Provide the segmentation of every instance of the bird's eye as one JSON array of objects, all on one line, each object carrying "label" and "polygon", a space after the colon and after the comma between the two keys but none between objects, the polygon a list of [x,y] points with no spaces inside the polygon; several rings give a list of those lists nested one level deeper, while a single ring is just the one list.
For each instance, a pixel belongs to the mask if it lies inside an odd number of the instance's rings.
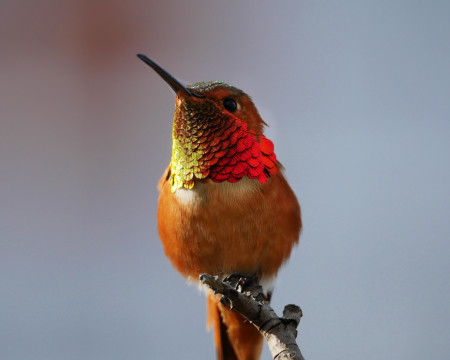
[{"label": "bird's eye", "polygon": [[235,112],[237,109],[237,105],[236,101],[232,98],[225,98],[223,101],[223,105],[226,110],[230,112]]}]

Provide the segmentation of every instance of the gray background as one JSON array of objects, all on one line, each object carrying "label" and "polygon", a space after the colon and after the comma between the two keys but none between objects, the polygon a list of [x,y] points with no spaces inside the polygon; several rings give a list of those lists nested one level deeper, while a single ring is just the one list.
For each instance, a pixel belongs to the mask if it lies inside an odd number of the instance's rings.
[{"label": "gray background", "polygon": [[169,160],[174,93],[134,54],[144,52],[186,83],[204,80],[224,80],[250,93],[269,127],[267,133],[302,205],[304,228],[300,244],[279,276],[273,302],[277,311],[291,301],[302,306],[304,314],[298,339],[306,359],[448,359],[450,286],[449,278],[450,28],[450,3],[446,1],[221,1],[4,1],[0,2],[1,79],[0,84],[0,359],[29,359],[206,359],[214,357],[212,334],[205,331],[205,299],[194,287],[188,287],[164,257],[156,229],[157,182]]}]

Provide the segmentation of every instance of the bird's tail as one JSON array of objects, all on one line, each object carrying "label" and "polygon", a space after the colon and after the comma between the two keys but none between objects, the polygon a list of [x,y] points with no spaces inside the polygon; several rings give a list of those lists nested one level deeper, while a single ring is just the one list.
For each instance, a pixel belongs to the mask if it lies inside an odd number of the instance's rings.
[{"label": "bird's tail", "polygon": [[211,293],[207,294],[207,329],[213,328],[218,360],[255,360],[259,359],[262,347],[262,336],[255,326],[242,317],[238,312],[230,310],[219,303],[219,298]]}]

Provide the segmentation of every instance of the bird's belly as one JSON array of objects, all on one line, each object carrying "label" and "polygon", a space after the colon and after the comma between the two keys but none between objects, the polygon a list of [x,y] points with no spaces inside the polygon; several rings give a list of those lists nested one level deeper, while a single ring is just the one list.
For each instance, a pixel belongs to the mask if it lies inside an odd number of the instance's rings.
[{"label": "bird's belly", "polygon": [[204,272],[215,275],[234,273],[250,274],[257,273],[264,276],[273,276],[281,264],[289,255],[292,246],[298,236],[298,232],[290,239],[283,238],[283,232],[278,230],[283,226],[283,216],[271,202],[277,200],[263,195],[258,182],[248,179],[235,184],[225,183],[218,184],[212,183],[199,185],[195,190],[177,190],[175,194],[162,190],[159,202],[158,215],[159,232],[166,254],[178,270],[186,277],[197,279],[199,274]]}]

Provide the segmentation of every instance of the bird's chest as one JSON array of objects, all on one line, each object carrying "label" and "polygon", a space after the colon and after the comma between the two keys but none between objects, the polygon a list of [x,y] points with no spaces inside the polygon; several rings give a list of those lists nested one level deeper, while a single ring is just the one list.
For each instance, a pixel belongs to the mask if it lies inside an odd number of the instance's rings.
[{"label": "bird's chest", "polygon": [[159,230],[166,253],[179,270],[188,275],[191,271],[196,274],[203,272],[215,273],[220,272],[253,272],[258,270],[259,254],[262,250],[260,246],[270,234],[270,215],[264,202],[261,190],[261,185],[258,181],[245,178],[236,183],[215,183],[209,181],[195,185],[192,190],[178,189],[175,193],[161,192],[159,208]]},{"label": "bird's chest", "polygon": [[195,232],[195,238],[199,241],[209,238],[214,240],[216,247],[222,248],[229,245],[244,247],[257,235],[262,219],[261,208],[265,205],[260,189],[260,182],[246,178],[236,183],[216,183],[209,181],[199,184],[193,190],[179,189],[173,194],[180,209],[180,223]]}]

